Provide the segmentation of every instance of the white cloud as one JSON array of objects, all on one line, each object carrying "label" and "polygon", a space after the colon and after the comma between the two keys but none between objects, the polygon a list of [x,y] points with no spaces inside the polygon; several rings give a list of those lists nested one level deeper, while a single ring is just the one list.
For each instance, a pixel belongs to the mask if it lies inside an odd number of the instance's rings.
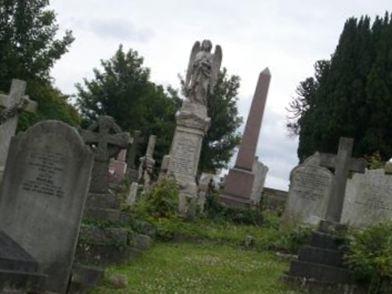
[{"label": "white cloud", "polygon": [[281,188],[287,188],[288,174],[297,161],[296,151],[297,141],[287,137],[285,126],[286,108],[299,82],[313,73],[313,65],[316,60],[327,58],[333,53],[345,21],[348,17],[368,14],[372,17],[377,14],[383,15],[386,9],[390,7],[390,0],[370,1],[366,0],[326,1],[305,0],[301,1],[265,0],[192,0],[188,1],[178,0],[116,0],[112,1],[94,0],[52,0],[52,6],[55,11],[62,30],[69,29],[73,30],[76,39],[69,53],[58,62],[53,70],[53,75],[59,88],[68,93],[74,93],[74,83],[81,82],[84,77],[91,78],[93,67],[99,66],[99,60],[111,58],[120,43],[126,48],[136,49],[145,59],[145,65],[150,67],[153,81],[178,87],[177,73],[183,73],[186,67],[191,47],[196,40],[207,38],[223,46],[223,64],[231,74],[238,74],[241,78],[241,83],[239,107],[241,115],[246,118],[259,72],[268,66],[273,74],[259,142],[258,154],[270,169],[266,185]]}]

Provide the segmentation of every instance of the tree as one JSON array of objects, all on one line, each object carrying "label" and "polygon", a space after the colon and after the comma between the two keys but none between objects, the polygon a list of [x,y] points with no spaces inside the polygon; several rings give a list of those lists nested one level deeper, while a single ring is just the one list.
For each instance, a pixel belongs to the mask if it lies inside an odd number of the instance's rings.
[{"label": "tree", "polygon": [[[181,105],[181,101],[176,90],[170,87],[166,90],[161,86],[150,81],[150,70],[143,66],[143,58],[139,56],[138,52],[130,49],[126,54],[121,45],[111,60],[101,61],[103,70],[94,69],[94,78],[90,80],[84,79],[84,85],[78,84],[77,104],[85,123],[88,124],[95,120],[98,115],[109,115],[115,118],[116,122],[126,131],[141,130],[144,137],[153,134],[157,135],[156,156],[158,160],[168,153],[176,125],[175,114]],[[241,122],[236,105],[236,97],[239,86],[239,78],[235,76],[228,78],[226,70],[222,70],[216,85],[214,95],[209,96],[209,115],[212,119],[209,131],[204,140],[199,170],[206,171],[214,171],[225,166],[231,157],[233,150],[239,140],[239,136],[235,132]]]},{"label": "tree", "polygon": [[113,117],[123,130],[129,131],[134,130],[140,130],[146,138],[151,134],[157,135],[156,154],[157,158],[161,159],[163,155],[168,153],[175,128],[175,113],[179,109],[181,101],[178,96],[176,91],[169,87],[166,92],[162,86],[157,85],[150,81],[150,69],[143,67],[143,58],[139,56],[138,52],[131,49],[125,53],[121,44],[112,59],[100,61],[103,71],[94,68],[94,78],[91,80],[84,79],[84,86],[77,84],[77,104],[84,120],[85,125],[89,124],[93,121],[100,115],[109,115]]},{"label": "tree", "polygon": [[208,114],[211,119],[211,124],[207,134],[204,139],[199,167],[200,171],[215,173],[219,169],[227,167],[227,165],[234,152],[234,148],[239,144],[241,136],[236,131],[242,122],[242,118],[238,116],[237,101],[237,96],[240,85],[239,76],[228,76],[226,68],[222,69],[212,95],[208,96]]},{"label": "tree", "polygon": [[39,103],[38,113],[34,115],[22,115],[21,123],[19,127],[23,129],[38,120],[51,118],[63,120],[74,124],[78,122],[78,116],[76,112],[67,102],[68,97],[52,86],[52,80],[50,76],[50,71],[56,61],[66,52],[74,39],[71,32],[67,31],[62,39],[55,39],[58,28],[54,11],[47,9],[49,0],[0,0],[0,90],[7,92],[12,79],[17,78],[27,81],[27,92],[31,98]]},{"label": "tree", "polygon": [[341,136],[353,137],[355,141],[354,156],[370,156],[378,151],[383,160],[389,159],[392,154],[392,26],[391,18],[387,12],[383,18],[377,17],[372,24],[368,15],[359,19],[350,18],[346,22],[337,47],[330,60],[318,61],[315,67],[315,76],[302,81],[297,90],[297,95],[289,105],[289,111],[293,113],[287,126],[290,132],[299,136],[299,142],[298,155],[301,161],[315,151],[330,152],[336,152],[338,141]]}]

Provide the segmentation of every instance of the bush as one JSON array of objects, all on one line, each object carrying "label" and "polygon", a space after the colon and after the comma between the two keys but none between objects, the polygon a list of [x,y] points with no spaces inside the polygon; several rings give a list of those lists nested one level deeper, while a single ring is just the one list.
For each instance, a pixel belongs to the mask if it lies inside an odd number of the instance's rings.
[{"label": "bush", "polygon": [[392,222],[387,223],[379,224],[369,228],[351,233],[349,240],[350,240],[348,252],[345,258],[349,267],[353,272],[358,281],[370,283],[370,293],[389,293],[381,289],[392,281]]},{"label": "bush", "polygon": [[220,204],[217,199],[218,195],[217,194],[213,194],[206,198],[205,212],[207,217],[216,222],[228,221],[232,222],[236,224],[257,225],[262,225],[263,221],[263,216],[258,208],[253,209],[245,208],[233,208],[225,207]]},{"label": "bush", "polygon": [[140,201],[136,207],[136,212],[144,217],[152,216],[153,217],[162,217],[169,218],[177,215],[178,208],[178,204],[179,192],[176,183],[172,180],[166,180],[162,181],[156,186]]}]

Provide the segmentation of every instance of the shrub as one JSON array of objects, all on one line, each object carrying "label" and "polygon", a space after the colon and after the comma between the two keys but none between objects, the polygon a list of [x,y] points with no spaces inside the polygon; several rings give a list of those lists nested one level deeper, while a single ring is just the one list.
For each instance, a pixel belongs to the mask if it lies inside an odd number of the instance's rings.
[{"label": "shrub", "polygon": [[178,200],[179,194],[178,189],[176,183],[172,180],[167,179],[162,181],[156,186],[140,201],[136,207],[136,211],[138,214],[148,218],[148,216],[159,217],[164,217],[168,218],[176,216],[178,208]]},{"label": "shrub", "polygon": [[381,289],[392,280],[392,222],[389,222],[376,225],[363,230],[352,232],[349,239],[350,241],[348,251],[345,258],[349,267],[353,272],[357,280],[368,283],[370,283],[371,293],[387,293]]},{"label": "shrub", "polygon": [[263,221],[263,216],[258,208],[253,209],[245,208],[235,208],[225,207],[220,204],[217,199],[219,195],[213,194],[207,197],[206,200],[205,210],[206,216],[214,221],[229,221],[237,224],[258,225],[262,225]]}]

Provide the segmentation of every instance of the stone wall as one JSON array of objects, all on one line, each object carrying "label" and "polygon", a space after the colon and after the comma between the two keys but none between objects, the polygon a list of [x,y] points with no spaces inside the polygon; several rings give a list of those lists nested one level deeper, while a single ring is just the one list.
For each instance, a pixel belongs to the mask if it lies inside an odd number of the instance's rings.
[{"label": "stone wall", "polygon": [[261,199],[261,203],[260,204],[263,209],[265,209],[277,211],[283,211],[288,197],[288,192],[286,191],[274,189],[272,188],[264,187]]}]

